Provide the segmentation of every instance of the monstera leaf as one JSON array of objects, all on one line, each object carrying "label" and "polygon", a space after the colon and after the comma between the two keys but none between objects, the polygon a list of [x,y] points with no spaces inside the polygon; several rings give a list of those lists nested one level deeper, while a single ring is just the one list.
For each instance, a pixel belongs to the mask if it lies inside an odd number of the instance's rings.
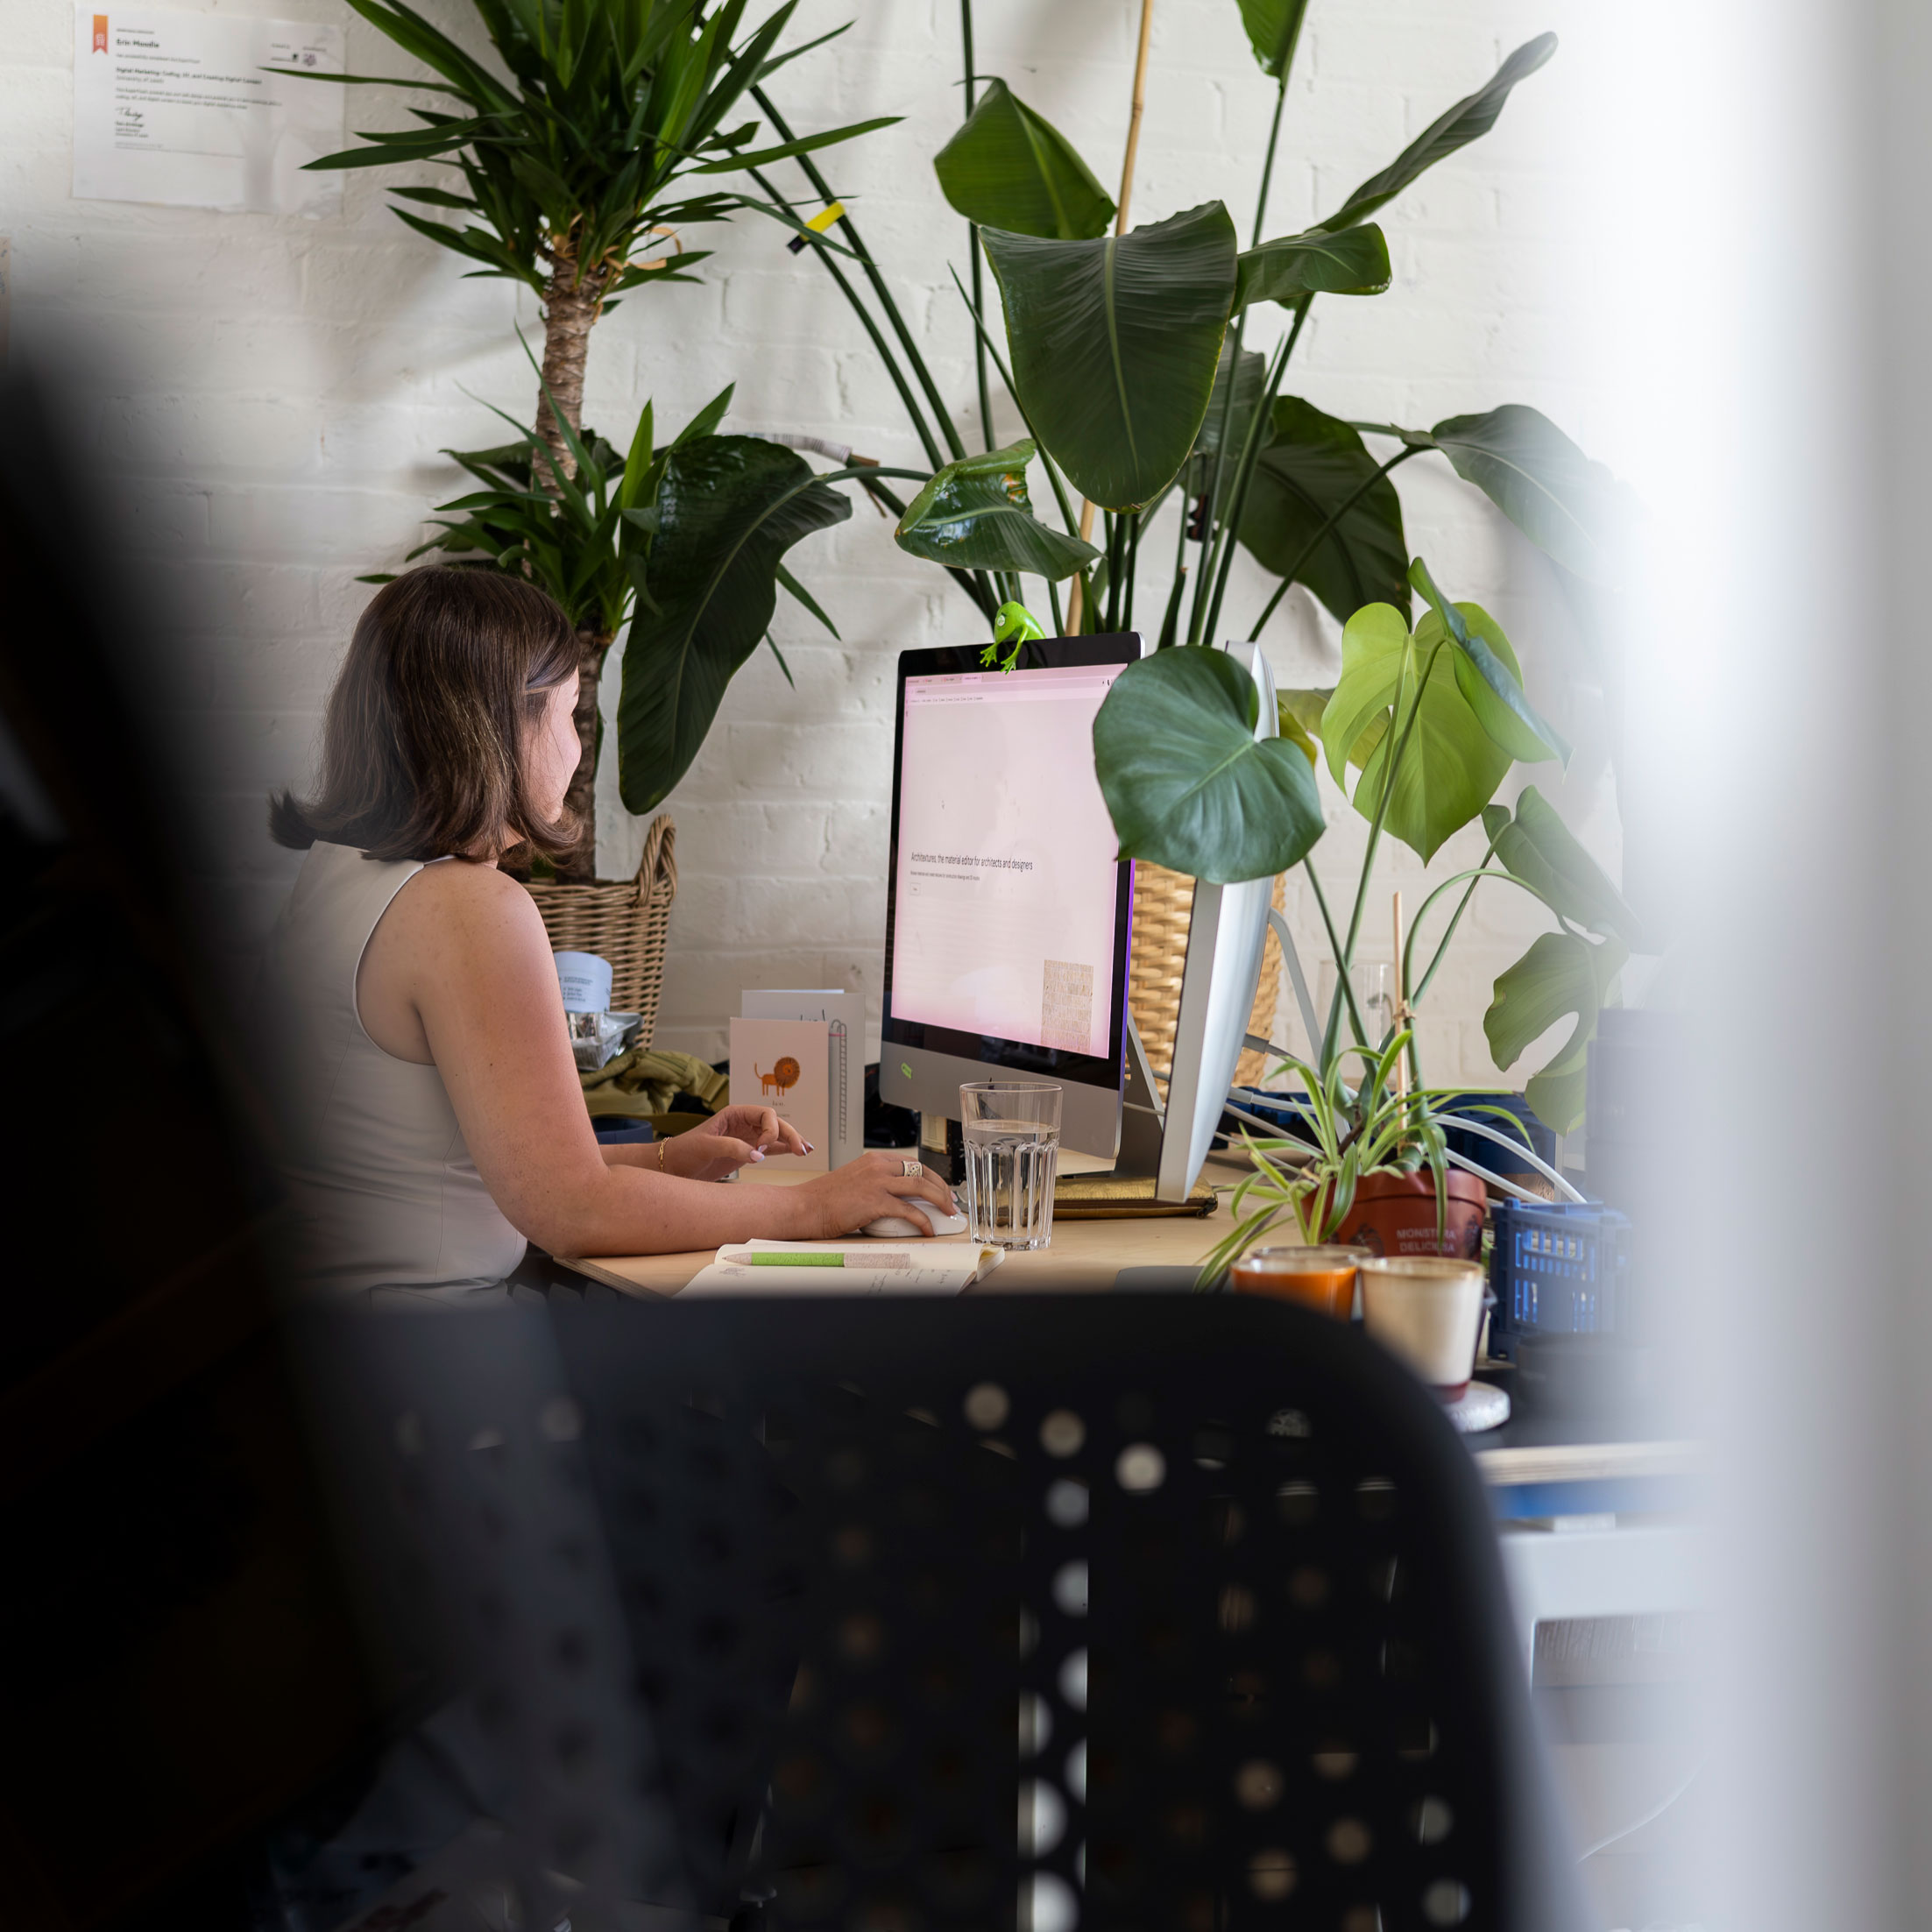
[{"label": "monstera leaf", "polygon": [[1272,875],[1299,861],[1321,835],[1324,823],[1311,762],[1298,745],[1282,738],[1255,739],[1259,696],[1249,674],[1225,652],[1178,647],[1129,665],[1115,681],[1094,719],[1095,768],[1125,857],[1143,858],[1212,882],[1228,883]]},{"label": "monstera leaf", "polygon": [[1556,50],[1556,35],[1545,32],[1516,49],[1483,88],[1454,105],[1433,123],[1387,167],[1361,185],[1333,216],[1316,227],[1333,233],[1363,221],[1391,200],[1433,165],[1491,130],[1514,86],[1542,66]]},{"label": "monstera leaf", "polygon": [[1239,0],[1242,19],[1258,61],[1270,78],[1284,79],[1292,65],[1308,0]]},{"label": "monstera leaf", "polygon": [[1460,475],[1483,491],[1519,528],[1564,568],[1594,584],[1613,584],[1626,575],[1623,553],[1635,514],[1635,496],[1603,465],[1593,461],[1549,419],[1528,406],[1511,404],[1484,414],[1449,418],[1435,426],[1430,435]]},{"label": "monstera leaf", "polygon": [[1306,296],[1323,293],[1364,296],[1382,294],[1391,286],[1391,272],[1385,237],[1379,226],[1370,223],[1332,233],[1313,231],[1263,243],[1237,258],[1236,310],[1263,301],[1288,304]]},{"label": "monstera leaf", "polygon": [[1558,1133],[1569,1133],[1583,1117],[1588,1045],[1596,1034],[1601,1005],[1629,952],[1622,940],[1611,937],[1595,944],[1566,932],[1541,935],[1518,963],[1498,977],[1483,1025],[1497,1067],[1507,1068],[1547,1029],[1573,1014],[1577,1023],[1566,1043],[1545,1067],[1526,1082],[1525,1095],[1539,1117]]},{"label": "monstera leaf", "polygon": [[762,639],[775,611],[777,570],[786,551],[804,536],[848,519],[852,506],[843,494],[817,482],[803,459],[779,444],[747,437],[704,436],[675,449],[667,458],[656,502],[657,523],[647,565],[650,603],[640,600],[624,655],[618,727],[620,790],[626,809],[642,814],[659,804],[686,772],[707,733],[730,680]]},{"label": "monstera leaf", "polygon": [[[1282,397],[1274,403],[1272,436],[1259,456],[1238,527],[1238,538],[1269,570],[1305,584],[1333,615],[1343,624],[1364,605],[1381,602],[1406,613],[1409,606],[1408,556],[1399,497],[1351,427],[1297,398]],[[1312,552],[1307,548],[1339,510],[1342,513]]]},{"label": "monstera leaf", "polygon": [[938,472],[912,501],[895,532],[899,546],[914,556],[956,568],[1028,572],[1057,580],[1069,577],[1102,555],[1094,546],[1052,529],[1034,517],[1025,480],[1027,466],[1037,453],[1032,441],[1022,441],[1006,448],[948,465]]},{"label": "monstera leaf", "polygon": [[1567,766],[1571,750],[1566,740],[1531,706],[1522,687],[1520,670],[1511,653],[1506,664],[1493,652],[1486,634],[1467,625],[1461,613],[1466,607],[1451,604],[1435,584],[1424,560],[1412,559],[1408,577],[1412,587],[1427,598],[1434,614],[1453,642],[1455,675],[1460,687],[1492,739],[1518,759],[1534,762],[1554,754]]},{"label": "monstera leaf", "polygon": [[1103,236],[1114,218],[1115,206],[1071,144],[997,79],[991,79],[973,111],[934,159],[934,168],[949,204],[971,222],[1025,235],[1067,240]]},{"label": "monstera leaf", "polygon": [[1121,237],[1086,241],[1052,241],[987,227],[981,235],[1001,291],[1016,397],[1035,431],[1072,483],[1091,501],[1113,510],[1140,508],[1174,477],[1192,448],[1207,412],[1235,284],[1236,237],[1226,208],[1217,201]]},{"label": "monstera leaf", "polygon": [[[1384,816],[1385,829],[1427,860],[1449,836],[1480,815],[1515,761],[1515,754],[1492,736],[1464,690],[1460,653],[1436,612],[1427,612],[1412,638],[1399,610],[1382,603],[1355,612],[1344,629],[1342,675],[1323,715],[1320,734],[1332,776],[1344,785],[1348,764],[1358,754],[1364,760],[1353,797],[1358,813],[1372,821],[1381,806],[1391,757],[1401,739],[1406,738]],[[1477,605],[1457,605],[1461,623],[1514,676],[1517,660],[1501,627]]]},{"label": "monstera leaf", "polygon": [[1646,951],[1642,926],[1619,891],[1534,786],[1526,788],[1518,800],[1513,818],[1507,807],[1488,806],[1482,816],[1499,861],[1512,876],[1534,888],[1557,913],[1593,931],[1618,938],[1634,951]]}]

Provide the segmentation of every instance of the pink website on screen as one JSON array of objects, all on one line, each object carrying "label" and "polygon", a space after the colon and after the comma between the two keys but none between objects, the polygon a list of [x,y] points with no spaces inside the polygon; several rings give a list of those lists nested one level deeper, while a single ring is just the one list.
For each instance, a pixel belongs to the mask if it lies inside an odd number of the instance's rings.
[{"label": "pink website on screen", "polygon": [[909,677],[906,683],[891,1000],[894,1017],[1103,1058],[1109,1051],[1111,972],[1115,913],[1117,841],[1093,768],[1092,721],[1121,665]]}]

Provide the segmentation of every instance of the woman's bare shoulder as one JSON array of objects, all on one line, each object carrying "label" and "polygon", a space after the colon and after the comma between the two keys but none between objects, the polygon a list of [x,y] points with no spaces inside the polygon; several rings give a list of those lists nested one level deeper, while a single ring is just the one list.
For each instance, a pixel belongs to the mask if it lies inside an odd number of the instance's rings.
[{"label": "woman's bare shoulder", "polygon": [[479,938],[538,947],[547,954],[549,949],[540,911],[527,889],[493,866],[453,860],[424,866],[397,897],[397,909],[422,939],[443,938],[463,945]]}]

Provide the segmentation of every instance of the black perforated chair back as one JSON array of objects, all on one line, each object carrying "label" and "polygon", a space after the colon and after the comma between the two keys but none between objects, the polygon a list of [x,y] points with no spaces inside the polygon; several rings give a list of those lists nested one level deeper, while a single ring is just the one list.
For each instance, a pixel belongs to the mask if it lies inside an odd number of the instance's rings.
[{"label": "black perforated chair back", "polygon": [[1214,1932],[1252,1926],[1391,1932],[1464,1927],[1558,1932],[1571,1899],[1530,1730],[1485,1503],[1472,1463],[1426,1391],[1356,1334],[1292,1308],[1242,1299],[1072,1296],[622,1305],[364,1324],[357,1347],[379,1357],[388,1472],[462,1637],[460,1662],[529,1774],[523,1829],[549,1862],[619,1895],[726,1918],[743,1897],[762,1900],[765,1923],[801,1932],[935,1932],[945,1928]]}]

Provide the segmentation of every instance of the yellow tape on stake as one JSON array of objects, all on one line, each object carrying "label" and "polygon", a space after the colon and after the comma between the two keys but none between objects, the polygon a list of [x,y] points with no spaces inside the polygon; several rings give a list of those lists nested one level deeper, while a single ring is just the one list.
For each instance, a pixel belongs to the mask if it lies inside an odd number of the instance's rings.
[{"label": "yellow tape on stake", "polygon": [[[813,233],[823,235],[846,213],[842,202],[835,202],[804,223],[805,228]],[[789,251],[795,253],[802,251],[807,242],[804,235],[794,235],[787,244]]]}]

